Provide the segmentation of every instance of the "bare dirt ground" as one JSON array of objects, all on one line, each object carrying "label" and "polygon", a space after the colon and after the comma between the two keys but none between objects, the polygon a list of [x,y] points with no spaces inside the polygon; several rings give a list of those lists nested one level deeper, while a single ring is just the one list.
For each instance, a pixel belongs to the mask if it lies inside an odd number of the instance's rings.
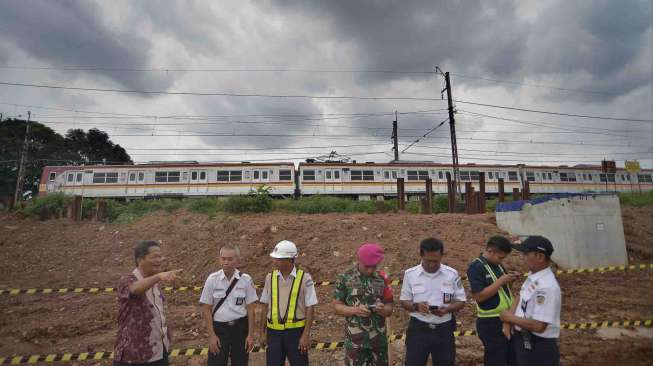
[{"label": "bare dirt ground", "polygon": [[[287,238],[295,241],[300,249],[299,265],[309,271],[317,282],[331,280],[354,262],[355,249],[363,242],[376,241],[385,247],[387,255],[383,265],[392,278],[401,278],[402,271],[418,263],[418,242],[428,236],[437,236],[445,242],[445,263],[463,272],[473,258],[481,252],[488,237],[499,232],[492,214],[479,215],[343,214],[304,215],[278,214],[207,217],[182,211],[173,213],[159,212],[127,225],[88,222],[76,223],[64,219],[42,222],[9,215],[0,216],[0,288],[114,287],[118,278],[133,268],[133,244],[142,239],[161,240],[169,269],[183,268],[184,285],[201,285],[208,274],[218,269],[217,258],[219,245],[236,242],[241,248],[245,260],[241,269],[251,274],[259,284],[270,267],[269,253],[277,241]],[[116,329],[115,322],[116,310],[115,295],[109,294],[78,294],[0,295],[0,356],[111,350]],[[562,323],[653,318],[653,275],[651,271],[595,274],[559,275],[563,293]],[[563,365],[650,364],[653,354],[653,338],[626,335],[605,339],[595,330],[564,330],[560,336]],[[198,292],[178,292],[168,294],[167,314],[173,333],[174,348],[205,346],[205,337],[197,306]],[[628,208],[623,209],[625,231],[631,263],[649,263],[653,261],[653,208]],[[343,320],[333,315],[330,304],[331,287],[319,287],[320,300],[313,339],[320,341],[336,341],[342,338]],[[458,365],[474,365],[482,363],[482,347],[477,337],[458,337]],[[312,364],[333,365],[341,358],[342,351],[311,351]],[[471,303],[457,316],[462,330],[474,329],[474,309]],[[398,309],[392,319],[393,332],[400,333],[404,331],[408,313]],[[205,358],[172,358],[172,364],[205,364]],[[518,254],[508,257],[508,267],[523,271]],[[392,346],[395,351],[397,364],[402,361],[403,345],[396,341]],[[261,353],[252,356],[253,365],[264,365]]]}]

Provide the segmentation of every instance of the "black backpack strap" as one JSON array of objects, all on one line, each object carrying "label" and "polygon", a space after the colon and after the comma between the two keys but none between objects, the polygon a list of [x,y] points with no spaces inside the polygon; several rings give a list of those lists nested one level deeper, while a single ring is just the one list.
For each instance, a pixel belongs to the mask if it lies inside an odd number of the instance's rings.
[{"label": "black backpack strap", "polygon": [[228,297],[231,291],[232,291],[239,279],[240,278],[234,278],[231,282],[227,290],[226,291],[225,297],[220,300],[217,304],[213,310],[212,315],[212,319],[214,318],[215,314],[220,307],[221,307]]}]

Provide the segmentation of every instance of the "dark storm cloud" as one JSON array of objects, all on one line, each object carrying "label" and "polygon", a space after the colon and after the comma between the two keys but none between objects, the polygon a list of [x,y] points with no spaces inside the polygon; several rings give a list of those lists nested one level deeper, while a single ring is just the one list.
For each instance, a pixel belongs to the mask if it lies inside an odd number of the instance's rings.
[{"label": "dark storm cloud", "polygon": [[[279,6],[300,9],[315,16],[329,17],[331,30],[340,40],[356,42],[363,68],[398,70],[421,70],[432,71],[436,65],[449,65],[459,71],[482,70],[496,76],[511,76],[520,69],[528,35],[527,24],[516,17],[514,3],[510,1],[469,1],[465,2],[443,1],[395,1],[391,2],[367,0],[361,1],[326,1],[274,0]],[[389,75],[379,75],[385,79]]]},{"label": "dark storm cloud", "polygon": [[[102,11],[97,4],[85,1],[53,1],[4,1],[0,13],[0,27],[3,39],[9,42],[29,55],[49,65],[90,66],[110,68],[147,66],[149,58],[148,51],[151,46],[150,41],[136,32],[121,32],[105,22]],[[95,75],[100,74],[128,88],[141,89],[154,89],[167,87],[171,81],[150,73],[129,73],[101,70],[85,72],[82,76]],[[65,75],[75,75],[71,71]]]},{"label": "dark storm cloud", "polygon": [[[586,73],[591,77],[589,81],[580,81],[568,87],[610,91],[610,94],[588,94],[581,97],[585,100],[603,101],[629,92],[639,87],[651,84],[650,54],[647,67],[636,66],[634,70],[632,64],[640,55],[643,43],[650,42],[651,14],[651,3],[647,0],[572,2],[550,3],[541,14],[536,14],[533,23],[519,17],[515,2],[510,0],[464,2],[442,1],[416,1],[382,2],[370,0],[362,1],[326,1],[272,0],[278,6],[301,11],[313,16],[328,17],[332,33],[341,40],[354,42],[359,50],[360,68],[399,70],[432,70],[435,65],[446,66],[452,72],[521,81],[544,74],[571,75]],[[402,75],[374,75],[382,81]],[[480,85],[472,80],[459,80],[471,86]],[[516,86],[503,85],[510,89]]]},{"label": "dark storm cloud", "polygon": [[643,86],[650,86],[652,82],[651,51],[653,18],[651,2],[634,0],[620,1],[601,0],[589,2],[560,2],[552,4],[543,12],[539,14],[530,37],[533,45],[529,55],[526,73],[532,75],[556,74],[569,76],[567,87],[607,92],[611,94],[599,94],[576,96],[595,101],[604,101],[630,92]]}]

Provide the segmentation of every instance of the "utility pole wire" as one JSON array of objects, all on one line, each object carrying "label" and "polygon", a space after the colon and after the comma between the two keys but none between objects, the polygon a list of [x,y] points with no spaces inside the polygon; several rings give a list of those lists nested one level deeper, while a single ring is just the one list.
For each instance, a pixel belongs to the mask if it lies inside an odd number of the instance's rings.
[{"label": "utility pole wire", "polygon": [[402,153],[406,152],[409,148],[413,146],[417,143],[423,138],[427,137],[430,133],[434,132],[436,129],[440,127],[450,119],[447,118],[431,129],[423,135],[415,140],[411,143],[405,148],[401,151]]}]

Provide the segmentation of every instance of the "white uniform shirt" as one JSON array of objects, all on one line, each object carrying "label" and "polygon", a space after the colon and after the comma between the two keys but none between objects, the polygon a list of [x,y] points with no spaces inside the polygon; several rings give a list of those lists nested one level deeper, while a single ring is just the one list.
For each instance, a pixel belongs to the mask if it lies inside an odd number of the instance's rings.
[{"label": "white uniform shirt", "polygon": [[[560,328],[561,292],[559,285],[550,267],[535,273],[529,273],[528,277],[522,285],[520,293],[520,302],[517,307],[515,315],[522,318],[537,320],[548,324],[544,332],[540,333],[532,333],[537,336],[545,338],[559,338]],[[515,327],[519,330],[521,328]]]},{"label": "white uniform shirt", "polygon": [[[318,304],[318,300],[315,288],[311,277],[309,273],[304,272],[304,276],[306,283],[311,284],[310,286],[306,286],[306,291],[304,291],[304,302],[306,307],[314,306]],[[260,302],[264,304],[269,304],[271,295],[271,288],[268,287],[268,283],[265,283],[264,289],[262,291],[260,299]],[[294,266],[290,274],[290,277],[296,278],[297,274],[296,266],[295,268]],[[278,271],[278,275],[282,281],[286,281],[280,271]]]},{"label": "white uniform shirt", "polygon": [[[432,306],[445,306],[455,301],[466,301],[465,291],[462,285],[461,279],[456,270],[448,266],[441,264],[439,269],[434,273],[425,272],[421,264],[405,271],[400,297],[400,300],[408,300],[414,303],[426,302]],[[414,310],[410,315],[423,322],[435,324],[440,324],[448,321],[452,319],[452,314],[447,314],[441,317],[433,314],[426,315]]]},{"label": "white uniform shirt", "polygon": [[[247,312],[246,305],[250,304],[258,300],[252,279],[248,274],[242,273],[236,269],[234,273],[234,277],[239,279],[229,295],[221,306],[215,313],[213,320],[219,322],[227,322],[236,320],[247,316]],[[224,298],[231,282],[225,275],[223,269],[209,275],[206,281],[201,294],[200,303],[215,306],[220,300]]]}]

